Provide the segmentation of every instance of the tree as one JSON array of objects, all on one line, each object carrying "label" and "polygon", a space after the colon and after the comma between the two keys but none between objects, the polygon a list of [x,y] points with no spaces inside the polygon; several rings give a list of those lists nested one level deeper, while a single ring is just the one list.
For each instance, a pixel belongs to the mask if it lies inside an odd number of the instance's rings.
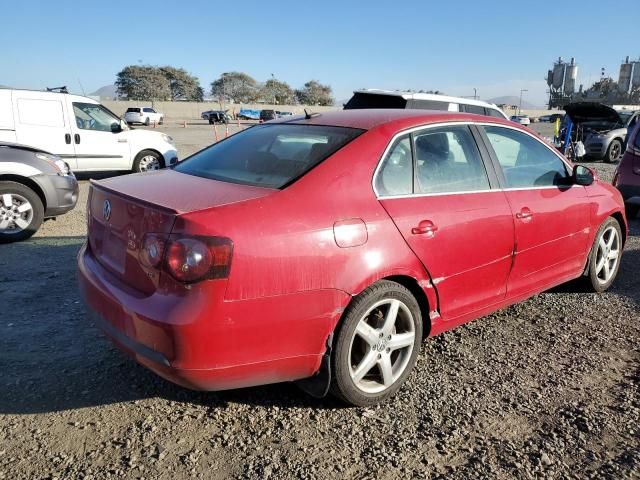
[{"label": "tree", "polygon": [[294,100],[294,92],[290,86],[285,82],[274,79],[270,79],[265,82],[260,91],[260,97],[269,102],[273,102],[276,104],[291,104]]},{"label": "tree", "polygon": [[115,84],[117,88],[117,94],[121,97],[131,100],[165,100],[171,97],[170,83],[165,76],[157,67],[147,66],[132,65],[126,67],[117,74],[117,78]]},{"label": "tree", "polygon": [[182,68],[177,68],[170,66],[159,67],[160,72],[168,79],[171,96],[171,100],[203,101],[203,91],[199,84],[198,78],[189,74]]},{"label": "tree", "polygon": [[295,91],[295,94],[298,100],[301,104],[327,106],[333,105],[334,100],[332,96],[332,88],[327,85],[323,85],[314,79],[304,84],[303,88]]},{"label": "tree", "polygon": [[259,93],[258,84],[252,77],[247,74],[240,72],[225,72],[218,79],[211,83],[211,94],[223,100],[231,100],[236,103],[248,103],[256,100]]}]

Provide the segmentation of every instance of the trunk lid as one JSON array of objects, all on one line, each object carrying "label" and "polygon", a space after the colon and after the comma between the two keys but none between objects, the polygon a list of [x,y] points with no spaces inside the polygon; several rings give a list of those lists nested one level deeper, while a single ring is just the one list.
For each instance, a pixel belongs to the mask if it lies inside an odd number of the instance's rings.
[{"label": "trunk lid", "polygon": [[179,215],[261,197],[275,191],[271,189],[231,184],[197,177],[168,170],[161,170],[144,174],[127,175],[91,183],[88,204],[88,239],[91,251],[101,265],[121,281],[142,293],[151,294],[159,287],[160,271],[143,265],[140,261],[140,253],[145,235],[149,232],[166,236],[170,234],[176,219]]},{"label": "trunk lid", "polygon": [[576,102],[565,106],[564,109],[566,113],[574,123],[591,122],[601,121],[602,122],[618,123],[622,125],[622,121],[620,116],[617,111],[610,107],[599,103],[591,102]]}]

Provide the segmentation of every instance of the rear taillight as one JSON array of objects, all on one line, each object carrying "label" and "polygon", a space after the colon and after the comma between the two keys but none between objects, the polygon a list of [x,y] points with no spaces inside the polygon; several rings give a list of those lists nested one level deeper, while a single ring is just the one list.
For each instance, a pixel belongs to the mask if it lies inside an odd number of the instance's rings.
[{"label": "rear taillight", "polygon": [[227,278],[229,274],[233,249],[233,244],[230,239],[223,237],[204,237],[171,235],[167,237],[156,234],[147,234],[144,238],[140,254],[140,261],[145,266],[164,270],[175,279],[184,283],[195,283],[203,280]]}]

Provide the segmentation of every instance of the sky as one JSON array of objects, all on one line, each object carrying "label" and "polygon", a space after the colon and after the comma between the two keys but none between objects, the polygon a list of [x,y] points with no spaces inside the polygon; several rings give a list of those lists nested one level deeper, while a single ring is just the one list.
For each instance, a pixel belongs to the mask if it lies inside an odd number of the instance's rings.
[{"label": "sky", "polygon": [[579,66],[578,81],[586,86],[599,78],[601,66],[617,80],[620,62],[625,56],[640,57],[640,10],[636,0],[621,0],[611,3],[588,0],[578,1],[405,1],[262,1],[240,0],[232,2],[196,1],[169,2],[140,0],[125,2],[66,1],[62,2],[4,1],[2,9],[0,85],[35,89],[67,85],[72,92],[88,94],[115,81],[116,72],[131,64],[168,65],[180,67],[197,76],[205,90],[222,72],[243,71],[262,82],[273,76],[298,88],[311,78],[332,86],[336,100],[347,100],[355,88],[370,88],[439,90],[455,96],[473,96],[475,87],[481,100],[504,95],[519,96],[522,88],[524,101],[542,106],[546,99],[546,73],[555,59],[575,57]]}]

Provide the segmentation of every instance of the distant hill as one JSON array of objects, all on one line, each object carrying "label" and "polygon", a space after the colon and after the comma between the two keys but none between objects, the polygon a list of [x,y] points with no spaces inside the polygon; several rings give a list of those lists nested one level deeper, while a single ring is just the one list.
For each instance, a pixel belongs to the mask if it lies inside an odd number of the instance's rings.
[{"label": "distant hill", "polygon": [[104,98],[111,98],[113,99],[117,97],[116,89],[116,85],[106,85],[93,92],[88,95],[92,96],[96,96]]},{"label": "distant hill", "polygon": [[[520,99],[518,96],[500,96],[502,97],[497,97],[487,100],[487,102],[492,103],[498,105],[502,104],[511,105],[519,105]],[[524,100],[522,102],[522,109],[538,109],[538,107]]]}]

